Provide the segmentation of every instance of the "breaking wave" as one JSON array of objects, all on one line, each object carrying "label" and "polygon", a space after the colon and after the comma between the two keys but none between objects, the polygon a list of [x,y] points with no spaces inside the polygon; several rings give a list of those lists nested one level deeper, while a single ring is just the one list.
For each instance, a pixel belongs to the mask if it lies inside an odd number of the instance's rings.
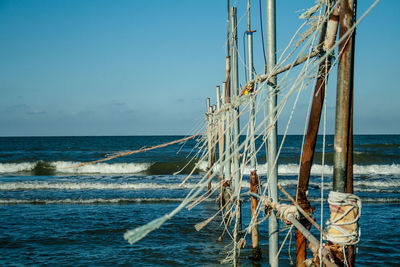
[{"label": "breaking wave", "polygon": [[[183,198],[115,198],[107,199],[103,198],[83,199],[72,199],[68,198],[64,199],[12,199],[0,199],[0,205],[16,205],[27,204],[40,205],[63,204],[85,205],[106,204],[124,204],[141,203],[145,204],[158,203],[178,203],[183,201]],[[366,197],[361,199],[363,203],[400,203],[400,198],[372,198]],[[320,202],[320,198],[312,198],[312,197],[308,199],[312,202]],[[202,201],[210,202],[214,202],[214,199],[207,199]]]},{"label": "breaking wave", "polygon": [[[28,181],[22,181],[20,182],[0,182],[0,191],[10,191],[33,190],[63,190],[67,191],[90,190],[176,190],[191,189],[195,187],[206,188],[207,186],[207,181],[200,184],[193,182],[188,182],[182,185],[178,182],[170,183],[149,183],[120,182],[68,182]],[[400,193],[400,180],[387,180],[383,181],[371,180],[365,179],[367,180],[355,181],[354,184],[359,192],[387,192]],[[297,180],[282,179],[279,181],[282,186],[295,187],[297,184]],[[310,182],[310,187],[317,189],[321,186],[319,182]],[[332,187],[332,181],[326,181],[323,187],[328,189]],[[242,181],[242,187],[247,189],[251,186],[248,181]],[[215,188],[219,186],[215,179],[212,185]]]},{"label": "breaking wave", "polygon": [[[144,190],[149,189],[154,190],[167,189],[171,190],[188,189],[194,188],[197,184],[190,183],[186,183],[182,186],[178,183],[112,183],[90,182],[5,182],[0,184],[0,190],[5,191],[30,190]],[[204,183],[204,187],[206,186]]]},{"label": "breaking wave", "polygon": [[122,174],[139,173],[145,171],[151,167],[151,163],[100,163],[87,165],[80,167],[74,167],[81,162],[68,162],[64,161],[48,162],[44,162],[40,161],[38,162],[10,163],[0,163],[0,173],[8,173],[29,172],[33,172],[33,174],[50,174],[57,173],[80,174]]},{"label": "breaking wave", "polygon": [[[372,164],[374,165],[354,165],[353,169],[355,175],[393,175],[400,174],[400,164],[382,165]],[[282,164],[278,165],[278,175],[297,175],[299,172],[299,164],[290,163],[288,164]],[[333,175],[333,166],[325,165],[315,164],[312,166],[311,173],[313,175],[320,175],[323,173],[329,175]],[[258,174],[265,175],[267,174],[268,168],[267,163],[263,164],[258,164],[257,169]],[[248,164],[244,168],[244,174],[249,175],[252,169]],[[199,166],[202,171],[206,171],[207,167],[207,162],[202,162]],[[220,166],[216,165],[214,168],[214,171],[218,171]]]},{"label": "breaking wave", "polygon": [[[44,162],[40,161],[38,162],[6,163],[0,163],[0,173],[30,173],[34,175],[52,175],[56,173],[73,174],[131,174],[143,172],[153,174],[170,174],[185,167],[186,163],[182,162],[132,163],[99,163],[87,165],[80,167],[75,167],[82,162],[57,161],[53,162]],[[383,165],[374,164],[370,165],[354,165],[354,174],[359,175],[396,175],[400,174],[400,164]],[[294,163],[280,164],[278,170],[279,175],[297,175],[299,171],[299,165]],[[333,167],[328,165],[313,164],[311,171],[311,175],[320,175],[323,173],[327,175],[332,175],[333,171]],[[258,174],[267,175],[267,164],[260,164],[257,166]],[[202,161],[199,165],[199,171],[206,172],[207,167],[207,162]],[[248,165],[244,167],[244,174],[249,175],[252,168]],[[220,167],[216,164],[213,171],[218,171]],[[184,170],[183,174],[191,172],[189,170]],[[189,167],[193,168],[196,165],[191,163]]]},{"label": "breaking wave", "polygon": [[54,204],[81,204],[85,205],[96,204],[118,204],[141,203],[160,203],[177,202],[181,202],[184,198],[115,198],[111,199],[97,198],[92,199],[0,199],[0,205],[5,205],[28,204],[35,204],[39,205]]}]

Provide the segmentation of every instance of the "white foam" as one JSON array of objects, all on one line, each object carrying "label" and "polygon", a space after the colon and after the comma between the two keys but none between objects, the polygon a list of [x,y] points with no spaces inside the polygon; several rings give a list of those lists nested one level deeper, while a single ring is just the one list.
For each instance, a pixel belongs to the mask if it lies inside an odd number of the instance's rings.
[{"label": "white foam", "polygon": [[190,183],[186,183],[181,187],[179,183],[159,184],[161,183],[112,183],[90,182],[41,182],[8,182],[0,183],[0,190],[6,191],[29,190],[141,190],[152,189],[150,190],[163,189],[175,190],[182,189],[189,189],[194,188],[197,184]]},{"label": "white foam", "polygon": [[131,203],[142,203],[163,202],[181,202],[184,198],[121,198],[105,199],[101,198],[87,199],[72,199],[66,198],[68,199],[0,199],[0,205],[4,205],[27,204],[108,204]]},{"label": "white foam", "polygon": [[[50,162],[49,165],[54,167],[57,173],[86,174],[121,174],[138,173],[147,170],[151,165],[151,163],[101,163],[86,165],[81,167],[75,168],[74,167],[82,162],[75,162],[57,161],[55,162]],[[25,162],[23,163],[0,163],[0,173],[7,173],[28,172],[33,170],[38,162]]]},{"label": "white foam", "polygon": [[96,173],[107,174],[113,174],[118,173],[116,174],[138,173],[147,170],[151,165],[151,163],[111,163],[113,164],[105,163],[100,163],[85,165],[81,167],[76,168],[72,168],[80,162],[72,162],[58,161],[51,164],[55,166],[57,172],[68,173],[81,173],[92,174]]},{"label": "white foam", "polygon": [[34,162],[25,162],[23,163],[0,163],[0,173],[13,173],[26,171],[30,171],[35,167],[36,163]]},{"label": "white foam", "polygon": [[[372,164],[374,165],[354,165],[354,174],[361,175],[393,175],[400,174],[400,164],[382,165]],[[299,164],[291,163],[287,164],[282,164],[278,165],[278,175],[297,175],[299,172]],[[311,175],[320,175],[323,173],[327,175],[333,175],[333,166],[327,165],[323,166],[319,164],[313,164],[311,170]],[[258,174],[262,175],[266,175],[268,171],[268,167],[267,163],[263,164],[258,164],[257,169]],[[200,162],[199,169],[205,172],[207,167],[207,162]],[[244,168],[244,174],[249,175],[252,168],[247,164]],[[217,163],[213,170],[218,172],[219,166]]]},{"label": "white foam", "polygon": [[[54,166],[56,173],[85,174],[122,174],[139,173],[147,170],[151,167],[152,163],[103,163],[91,164],[76,168],[73,167],[79,164],[82,162],[55,161],[57,162],[49,162],[49,165]],[[354,165],[354,174],[359,175],[395,175],[400,174],[400,164],[383,165],[374,164],[370,165]],[[38,162],[23,162],[21,163],[0,163],[0,173],[9,173],[28,172],[33,170]],[[294,163],[290,163],[288,164],[282,164],[278,165],[278,175],[297,175],[299,171],[299,165]],[[313,164],[311,171],[311,175],[320,175],[323,173],[327,175],[333,175],[333,167],[327,165],[323,166],[319,164]],[[266,163],[257,165],[258,174],[263,175],[267,174],[268,167]],[[199,165],[199,169],[205,172],[207,168],[207,162],[203,161]],[[250,166],[247,164],[244,168],[244,174],[249,175],[251,170]],[[213,169],[217,173],[220,167],[217,163]]]},{"label": "white foam", "polygon": [[[80,204],[84,205],[99,204],[112,204],[135,203],[151,203],[174,202],[179,202],[183,201],[183,198],[118,198],[106,199],[102,198],[84,199],[73,199],[67,198],[65,199],[0,199],[0,205],[10,205],[33,204],[40,204],[44,205],[53,204]],[[371,198],[367,197],[362,199],[362,203],[400,203],[400,198]],[[312,202],[320,202],[320,198],[308,198]],[[206,202],[213,202],[213,199],[207,199]]]}]

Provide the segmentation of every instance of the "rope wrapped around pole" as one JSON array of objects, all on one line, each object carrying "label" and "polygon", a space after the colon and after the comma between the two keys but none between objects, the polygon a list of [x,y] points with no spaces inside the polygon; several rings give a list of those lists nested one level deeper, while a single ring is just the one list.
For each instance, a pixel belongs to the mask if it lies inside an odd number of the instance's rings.
[{"label": "rope wrapped around pole", "polygon": [[343,193],[331,191],[328,198],[328,202],[330,206],[331,216],[327,223],[328,228],[326,236],[327,240],[340,245],[353,245],[358,243],[360,238],[361,232],[358,226],[358,222],[361,215],[361,199],[357,196],[353,194],[347,193]]}]

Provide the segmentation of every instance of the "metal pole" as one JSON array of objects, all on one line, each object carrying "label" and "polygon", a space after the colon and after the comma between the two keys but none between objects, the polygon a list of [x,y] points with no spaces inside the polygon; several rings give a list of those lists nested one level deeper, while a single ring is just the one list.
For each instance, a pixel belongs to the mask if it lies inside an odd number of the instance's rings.
[{"label": "metal pole", "polygon": [[[346,192],[346,187],[347,167],[349,123],[350,103],[350,87],[351,59],[352,47],[351,34],[348,39],[343,42],[339,45],[339,58],[338,69],[337,88],[336,111],[335,136],[334,141],[334,161],[333,184],[333,190],[339,192]],[[340,3],[340,25],[339,38],[345,34],[352,26],[353,8],[353,0],[345,0]]]},{"label": "metal pole", "polygon": [[[235,225],[234,236],[235,240],[234,255],[234,266],[236,266],[236,246],[240,236],[241,228],[241,216],[240,189],[240,180],[239,157],[239,108],[235,106],[232,110],[233,124],[233,155],[232,153],[233,161],[233,191],[236,198],[236,208]],[[237,8],[232,6],[231,11],[231,48],[232,64],[231,83],[232,93],[233,99],[237,99],[239,92],[238,64],[237,36]]]},{"label": "metal pole", "polygon": [[[231,39],[232,71],[231,78],[232,94],[233,98],[237,97],[239,93],[238,67],[238,61],[237,38],[237,8],[232,6],[231,11]],[[239,161],[239,153],[238,149],[239,143],[239,117],[238,119],[239,111],[238,107],[233,109],[232,115],[233,117],[233,131],[232,135],[234,144],[233,145],[233,168],[234,172],[233,175],[233,179],[234,195],[240,195],[240,184]]]},{"label": "metal pole", "polygon": [[[230,180],[231,178],[231,161],[230,157],[231,147],[231,130],[230,126],[231,114],[231,110],[227,109],[225,116],[225,154],[226,164],[224,168],[225,172],[225,179]],[[228,89],[226,86],[228,84],[224,83],[223,84],[223,88]],[[225,99],[227,104],[229,103],[227,98]]]},{"label": "metal pole", "polygon": [[[277,165],[275,163],[277,152],[277,125],[275,121],[276,114],[277,94],[276,89],[277,79],[275,75],[270,81],[273,86],[268,85],[268,99],[267,108],[269,119],[268,121],[271,132],[268,139],[268,149],[267,153],[268,167],[269,191],[270,196],[274,202],[278,202],[277,183]],[[267,74],[272,72],[276,63],[276,35],[275,0],[266,0],[266,28],[267,50]],[[271,266],[278,266],[279,260],[275,260],[278,252],[278,221],[273,211],[269,219],[269,262]]]},{"label": "metal pole", "polygon": [[206,101],[206,108],[207,127],[207,132],[208,152],[208,166],[207,171],[209,172],[208,177],[209,181],[208,182],[208,190],[210,193],[211,188],[211,184],[212,170],[211,171],[212,165],[212,124],[212,117],[211,119],[212,113],[212,107],[210,104],[210,98],[207,98]]},{"label": "metal pole", "polygon": [[[223,186],[225,167],[222,163],[224,161],[225,141],[225,137],[224,132],[225,128],[224,126],[225,114],[221,114],[219,117],[218,122],[218,127],[219,149],[219,158],[220,164],[219,195],[219,209],[222,209],[224,207],[225,203],[223,195],[224,190]],[[220,93],[219,104],[217,107],[218,111],[219,111],[221,107],[225,104],[225,92],[226,88],[225,87],[226,83],[222,83],[222,92],[219,92],[219,86],[217,92]]]},{"label": "metal pole", "polygon": [[[252,171],[250,175],[250,191],[258,194],[259,186],[259,181],[258,176],[256,170],[256,160],[255,137],[254,139],[255,131],[255,108],[254,104],[255,100],[255,97],[251,96],[250,101],[249,127],[250,141],[250,149],[251,161],[250,163]],[[253,44],[251,27],[250,10],[250,0],[247,0],[247,27],[248,57],[248,64],[247,68],[248,72],[248,81],[253,80]],[[253,218],[254,224],[251,231],[252,237],[252,260],[261,260],[261,250],[259,246],[259,237],[258,232],[257,217]],[[257,204],[257,200],[255,197],[251,197],[251,217],[255,216],[256,212]]]},{"label": "metal pole", "polygon": [[220,108],[221,102],[220,90],[220,86],[216,86],[216,106],[217,112]]},{"label": "metal pole", "polygon": [[[226,54],[226,80],[223,85],[225,89],[225,96],[226,104],[230,104],[231,91],[230,88],[230,79],[231,79],[230,75],[231,69],[230,64],[231,66],[230,49],[230,2],[231,1],[227,0],[227,36],[226,43],[227,41]],[[231,151],[230,144],[231,138],[230,134],[231,134],[230,122],[231,112],[229,108],[225,115],[225,130],[226,128],[225,135],[225,140],[226,144],[225,149],[225,153],[227,161],[225,168],[225,179],[230,180],[231,178],[231,170],[230,149]]]},{"label": "metal pole", "polygon": [[227,0],[227,26],[226,49],[226,95],[226,103],[230,103],[231,102],[230,99],[231,94],[230,89],[230,72],[231,68],[230,47],[230,2],[231,1]]},{"label": "metal pole", "polygon": [[[349,119],[348,149],[347,172],[346,193],[354,193],[353,186],[353,105],[354,99],[353,101],[354,93],[354,65],[355,43],[355,38],[356,30],[353,31],[351,42],[352,40],[352,48],[350,62],[351,60],[350,67],[350,80],[349,84],[350,96]],[[356,258],[354,246],[348,246],[346,255],[347,257],[347,261],[350,267],[355,266],[355,256]],[[356,20],[357,6],[357,0],[353,0],[355,5],[352,8],[353,17],[352,15],[352,24],[354,24]]]},{"label": "metal pole", "polygon": [[[250,164],[252,170],[256,170],[255,139],[254,140],[255,130],[255,107],[254,103],[255,101],[255,97],[251,96],[250,101],[249,119],[250,137],[250,149],[251,159]],[[248,81],[254,80],[253,79],[254,74],[253,69],[253,38],[251,29],[250,14],[250,0],[247,0],[247,31],[248,53]]]}]

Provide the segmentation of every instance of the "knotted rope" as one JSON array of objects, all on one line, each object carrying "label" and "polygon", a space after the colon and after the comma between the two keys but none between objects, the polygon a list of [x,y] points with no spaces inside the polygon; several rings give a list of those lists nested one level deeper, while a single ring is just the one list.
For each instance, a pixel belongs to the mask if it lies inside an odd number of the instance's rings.
[{"label": "knotted rope", "polygon": [[331,216],[327,223],[326,222],[328,228],[327,231],[326,239],[334,243],[342,245],[353,245],[358,243],[360,236],[361,232],[358,226],[358,221],[361,215],[361,199],[357,196],[353,194],[336,192],[331,191],[328,198],[328,202],[330,206]]}]

